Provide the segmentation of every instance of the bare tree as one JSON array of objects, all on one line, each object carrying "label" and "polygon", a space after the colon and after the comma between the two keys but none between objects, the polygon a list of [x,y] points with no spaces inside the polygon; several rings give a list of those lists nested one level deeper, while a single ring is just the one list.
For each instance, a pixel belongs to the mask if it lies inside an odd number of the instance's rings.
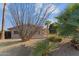
[{"label": "bare tree", "polygon": [[23,3],[25,4],[19,3],[17,4],[9,4],[9,10],[13,18],[12,18],[11,22],[16,29],[22,40],[22,41],[26,41],[32,38],[32,36],[42,29],[44,25],[44,21],[46,21],[46,20],[49,16],[55,9],[53,6],[55,5],[51,4],[36,4],[30,3],[32,4],[26,3],[28,4]]},{"label": "bare tree", "polygon": [[1,35],[1,39],[5,39],[5,13],[6,3],[4,3],[3,6],[3,10],[2,21],[2,30]]}]

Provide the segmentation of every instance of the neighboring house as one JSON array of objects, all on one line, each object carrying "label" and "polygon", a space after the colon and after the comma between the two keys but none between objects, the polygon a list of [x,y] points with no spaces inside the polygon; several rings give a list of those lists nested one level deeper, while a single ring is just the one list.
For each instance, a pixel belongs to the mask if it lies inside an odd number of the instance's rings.
[{"label": "neighboring house", "polygon": [[[8,28],[8,29],[11,33],[11,39],[20,39],[20,37],[16,29],[16,27],[11,27],[13,28]],[[37,32],[32,38],[36,39],[40,38],[44,38],[46,34],[46,29],[42,29],[42,30]],[[20,25],[20,27],[21,27],[21,26]],[[24,25],[24,27],[25,27],[25,26]],[[26,25],[26,27],[27,27],[27,26]],[[32,25],[32,27],[33,27],[33,26]]]},{"label": "neighboring house", "polygon": [[[5,39],[10,39],[11,37],[11,32],[9,31],[5,31]],[[1,38],[1,30],[0,32],[0,40]]]}]

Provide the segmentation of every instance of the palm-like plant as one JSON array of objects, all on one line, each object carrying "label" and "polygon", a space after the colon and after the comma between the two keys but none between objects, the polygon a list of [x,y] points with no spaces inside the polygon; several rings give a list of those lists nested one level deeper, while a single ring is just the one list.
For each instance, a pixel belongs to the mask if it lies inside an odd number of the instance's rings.
[{"label": "palm-like plant", "polygon": [[33,55],[38,56],[45,56],[49,54],[53,49],[57,48],[57,45],[56,44],[51,42],[47,40],[44,40],[40,42],[36,44],[36,45],[33,51]]},{"label": "palm-like plant", "polygon": [[[71,4],[62,14],[55,18],[59,19],[58,20],[58,31],[59,35],[61,35],[65,37],[71,36],[72,40],[71,41],[73,46],[75,46],[78,50],[79,48],[79,4]],[[78,44],[78,45],[77,46],[77,44]]]},{"label": "palm-like plant", "polygon": [[71,4],[64,12],[57,17],[56,17],[58,20],[58,30],[59,34],[66,36],[72,36],[76,33],[78,33],[78,30],[76,29],[79,29],[79,16],[78,18],[79,14],[79,4]]}]

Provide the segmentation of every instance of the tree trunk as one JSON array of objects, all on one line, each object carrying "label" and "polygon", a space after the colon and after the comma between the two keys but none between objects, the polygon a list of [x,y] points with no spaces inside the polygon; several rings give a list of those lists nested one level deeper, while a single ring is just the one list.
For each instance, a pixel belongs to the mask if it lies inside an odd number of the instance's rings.
[{"label": "tree trunk", "polygon": [[1,35],[1,39],[5,39],[5,9],[6,3],[4,3],[3,6],[3,10],[2,21],[2,30]]},{"label": "tree trunk", "polygon": [[28,41],[30,39],[22,39],[22,42]]},{"label": "tree trunk", "polygon": [[30,38],[22,38],[22,42],[24,42],[30,40]]}]

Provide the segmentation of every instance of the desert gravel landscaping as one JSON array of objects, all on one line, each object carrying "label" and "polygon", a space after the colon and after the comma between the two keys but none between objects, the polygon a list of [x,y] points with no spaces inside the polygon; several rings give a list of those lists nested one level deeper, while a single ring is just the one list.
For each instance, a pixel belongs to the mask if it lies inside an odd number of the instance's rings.
[{"label": "desert gravel landscaping", "polygon": [[[27,55],[31,55],[32,48],[34,44],[37,43],[38,41],[41,41],[41,39],[33,39],[33,40],[30,40],[26,42],[21,42],[20,39],[17,39],[17,40],[4,40],[4,41],[0,41],[0,43],[2,43],[3,44],[4,43],[4,47],[2,46],[2,47],[0,47],[0,56],[19,56],[20,54],[21,56],[27,56]],[[8,44],[8,46],[5,45],[5,43],[8,43],[8,42],[16,42],[16,43],[14,43],[13,44],[11,43],[11,44]],[[18,42],[18,43],[17,43]]]},{"label": "desert gravel landscaping", "polygon": [[[33,44],[37,42],[38,41],[40,41],[40,39],[34,39],[36,40],[32,40],[25,42],[19,43],[7,46],[4,48],[5,47],[0,48],[0,56],[32,56],[32,48]],[[49,54],[51,56],[79,56],[79,51],[77,50],[72,47],[69,39],[67,40],[68,39],[64,39],[60,44],[60,45],[59,49],[58,49],[54,51]],[[8,41],[9,40],[5,41],[8,42]],[[17,41],[19,40],[14,40]],[[64,40],[65,40],[65,41],[64,42]],[[1,43],[1,42],[0,41],[0,43]],[[30,43],[30,44],[29,45],[29,43]]]}]

